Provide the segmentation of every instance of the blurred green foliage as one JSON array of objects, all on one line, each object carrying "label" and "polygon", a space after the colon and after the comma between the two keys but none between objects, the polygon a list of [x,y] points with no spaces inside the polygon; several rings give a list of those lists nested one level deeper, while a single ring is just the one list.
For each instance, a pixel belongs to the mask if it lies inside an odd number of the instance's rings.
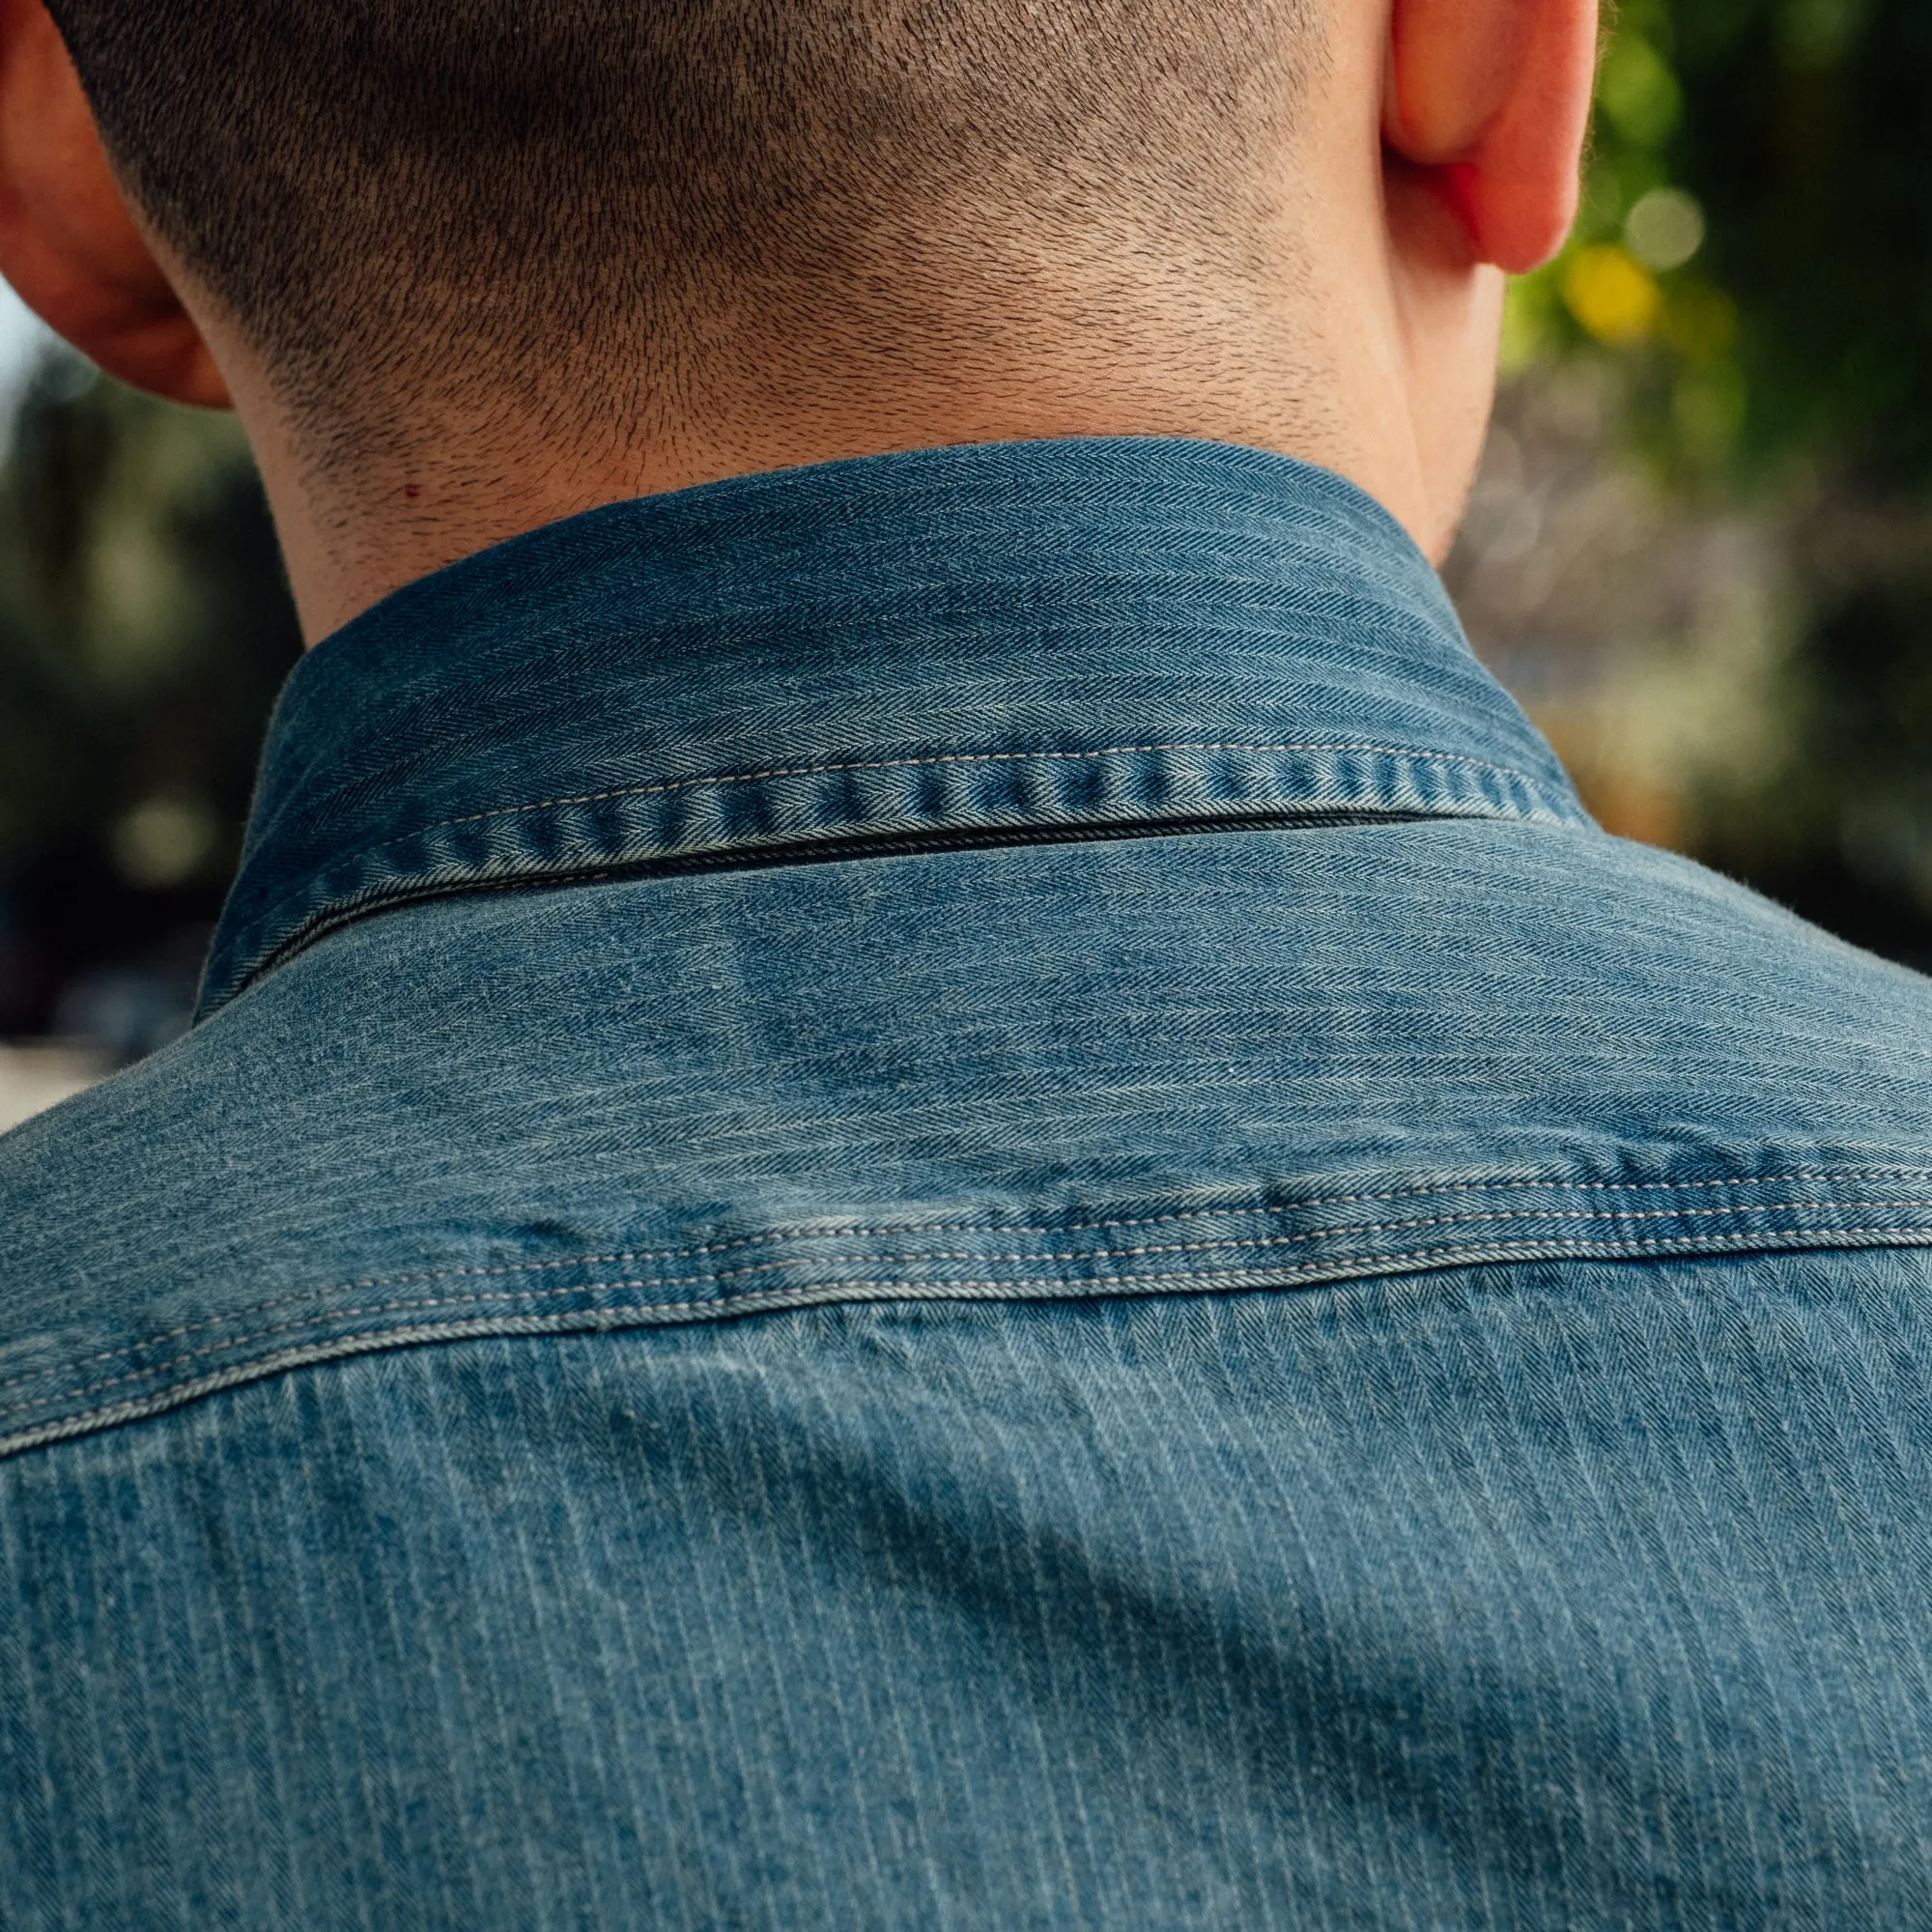
[{"label": "blurred green foliage", "polygon": [[65,355],[45,361],[21,403],[0,477],[0,1033],[42,1028],[55,1019],[62,993],[88,968],[141,965],[180,978],[179,957],[215,909],[233,867],[265,717],[299,645],[269,519],[248,453],[232,419],[171,408],[137,395]]},{"label": "blurred green foliage", "polygon": [[[1730,487],[1776,484],[1797,465],[1825,465],[1863,487],[1919,490],[1932,484],[1932,9],[1921,0],[1627,0],[1606,34],[1585,192],[1576,234],[1559,260],[1513,289],[1509,355],[1518,365],[1541,355],[1603,347],[1630,355],[1632,425],[1686,481],[1717,471]],[[1691,222],[1645,220],[1675,201]]]},{"label": "blurred green foliage", "polygon": [[1862,485],[1922,489],[1932,482],[1932,173],[1926,147],[1932,125],[1932,10],[1917,0],[1700,0],[1681,6],[1676,53],[1687,104],[1671,152],[1675,166],[1703,201],[1710,214],[1709,274],[1737,300],[1741,324],[1734,355],[1746,387],[1740,451],[1756,461],[1795,450],[1852,469]]},{"label": "blurred green foliage", "polygon": [[1889,575],[1850,590],[1820,611],[1791,667],[1792,681],[1800,685],[1806,726],[1804,759],[1794,764],[1793,786],[1801,811],[1840,819],[1842,852],[1861,883],[1876,895],[1916,905],[1932,899],[1932,572]]},{"label": "blurred green foliage", "polygon": [[1776,680],[1784,753],[1729,793],[1694,802],[1695,849],[1850,937],[1918,963],[1932,963],[1932,8],[1923,0],[1626,0],[1607,27],[1583,203],[1574,238],[1556,262],[1512,288],[1506,367],[1587,355],[1615,365],[1627,433],[1684,503],[1744,502],[1776,526],[1785,562],[1786,652]]}]

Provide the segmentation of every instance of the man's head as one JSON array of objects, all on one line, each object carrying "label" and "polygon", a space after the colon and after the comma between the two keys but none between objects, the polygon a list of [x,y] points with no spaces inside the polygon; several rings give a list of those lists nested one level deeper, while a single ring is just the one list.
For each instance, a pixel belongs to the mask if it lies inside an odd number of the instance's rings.
[{"label": "man's head", "polygon": [[[1355,473],[1433,543],[1458,483],[1420,474],[1466,468],[1493,345],[1494,275],[1546,252],[1567,222],[1589,64],[1592,0],[50,0],[86,102],[36,0],[0,0],[0,268],[61,328],[118,373],[195,401],[234,388],[263,456],[302,588],[302,547],[356,551],[372,582],[425,562],[421,545],[369,564],[437,508],[499,507],[439,540],[449,554],[588,500],[744,469],[927,440],[1134,429],[1215,435],[1290,448]],[[313,529],[291,533],[287,495],[300,489]]]},{"label": "man's head", "polygon": [[737,345],[727,319],[754,314],[831,336],[881,314],[878,288],[939,312],[978,280],[1010,276],[1031,254],[1060,277],[1095,270],[1116,250],[1188,261],[1194,272],[1253,277],[1301,71],[1318,52],[1313,0],[65,0],[51,1],[112,157],[152,225],[272,365],[303,428],[325,434],[344,412],[378,416],[428,384],[454,400],[494,385],[514,386],[565,415],[612,371],[635,377],[645,412],[675,412],[649,388],[674,369],[709,388],[729,379],[706,361]]}]

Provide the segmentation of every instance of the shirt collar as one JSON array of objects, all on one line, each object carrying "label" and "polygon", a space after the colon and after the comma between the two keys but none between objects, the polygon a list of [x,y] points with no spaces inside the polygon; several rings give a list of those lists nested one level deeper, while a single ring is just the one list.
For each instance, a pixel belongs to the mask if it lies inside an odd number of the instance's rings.
[{"label": "shirt collar", "polygon": [[1587,821],[1551,751],[1470,652],[1435,574],[1381,506],[1335,474],[1252,448],[1184,440],[1118,439],[940,448],[747,477],[602,508],[497,546],[402,589],[325,641],[298,667],[277,707],[238,878],[214,938],[202,1012],[346,920],[434,895],[704,863],[773,863],[925,836],[1052,836],[1333,813]]}]

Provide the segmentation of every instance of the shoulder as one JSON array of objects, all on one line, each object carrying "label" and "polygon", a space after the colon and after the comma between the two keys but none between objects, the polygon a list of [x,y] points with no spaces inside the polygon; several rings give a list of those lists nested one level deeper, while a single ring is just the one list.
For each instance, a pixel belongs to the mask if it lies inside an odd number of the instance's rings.
[{"label": "shoulder", "polygon": [[[1427,1265],[1459,1214],[1458,1251],[1497,1252],[1497,1229],[1577,1223],[1548,1253],[1653,1255],[1666,1214],[1680,1250],[1932,1239],[1932,982],[1844,945],[1690,863],[1582,831],[1444,822],[981,850],[449,898],[349,926],[271,973],[168,1050],[0,1139],[0,1438],[86,1426],[275,1367],[475,1326],[679,1319],[797,1275],[797,1300],[878,1292],[918,1263],[924,1296],[996,1284],[966,1258],[1035,1272],[1012,1292],[1090,1293],[1109,1268],[1123,1292],[1168,1249],[1106,1230],[1208,1221],[1236,1279],[1267,1286],[1274,1260],[1338,1253],[1338,1274]],[[1419,1198],[1413,1211],[1337,1221],[1336,1203]]]}]

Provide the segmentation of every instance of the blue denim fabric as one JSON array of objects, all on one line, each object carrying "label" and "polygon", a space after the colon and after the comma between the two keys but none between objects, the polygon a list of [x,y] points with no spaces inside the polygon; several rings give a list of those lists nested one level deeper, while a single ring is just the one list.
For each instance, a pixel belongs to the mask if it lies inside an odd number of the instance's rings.
[{"label": "blue denim fabric", "polygon": [[1344,482],[1279,458],[1208,443],[1105,441],[928,452],[738,481],[604,510],[503,546],[403,591],[310,654],[276,718],[247,853],[187,1038],[0,1142],[0,1924],[13,1927],[1915,1926],[1932,1906],[1932,990],[1688,864],[1598,832],[1539,737],[1468,653],[1435,578],[1388,517]]}]

